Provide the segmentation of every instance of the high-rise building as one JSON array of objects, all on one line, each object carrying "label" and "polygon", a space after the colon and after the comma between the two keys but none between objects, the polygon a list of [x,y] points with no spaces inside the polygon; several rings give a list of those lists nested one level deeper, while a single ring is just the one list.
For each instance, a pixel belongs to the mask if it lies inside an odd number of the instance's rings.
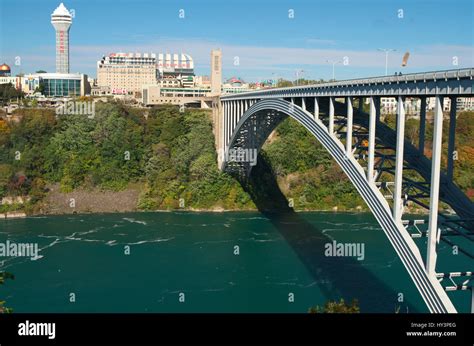
[{"label": "high-rise building", "polygon": [[194,63],[191,57],[186,54],[172,54],[124,53],[112,53],[97,62],[97,84],[98,88],[109,88],[112,94],[136,94],[141,93],[143,86],[159,84],[162,87],[185,87],[189,88],[194,86]]},{"label": "high-rise building", "polygon": [[222,67],[221,63],[222,57],[222,53],[220,49],[218,50],[212,50],[211,53],[211,92],[214,94],[220,94],[221,92],[222,74]]},{"label": "high-rise building", "polygon": [[54,11],[51,15],[51,23],[55,29],[56,33],[56,73],[69,73],[69,33],[70,27],[72,23],[72,17],[71,13],[67,9],[62,2]]}]

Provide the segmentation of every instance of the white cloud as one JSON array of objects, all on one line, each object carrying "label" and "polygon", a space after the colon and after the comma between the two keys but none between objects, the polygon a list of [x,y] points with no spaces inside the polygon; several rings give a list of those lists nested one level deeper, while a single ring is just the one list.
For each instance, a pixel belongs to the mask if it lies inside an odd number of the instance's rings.
[{"label": "white cloud", "polygon": [[309,44],[327,45],[336,45],[336,41],[335,40],[316,38],[308,38],[304,40],[306,41],[305,42]]},{"label": "white cloud", "polygon": [[[361,51],[329,48],[301,48],[273,47],[242,45],[234,45],[199,39],[183,40],[185,39],[160,39],[155,44],[118,46],[77,46],[71,48],[72,59],[77,58],[88,61],[93,65],[104,54],[117,51],[134,52],[179,52],[183,51],[192,55],[196,63],[207,65],[210,58],[210,49],[221,48],[223,52],[224,67],[232,67],[234,57],[238,55],[241,69],[262,69],[280,67],[287,65],[325,65],[326,59],[341,59],[345,57],[349,57],[349,64],[353,67],[384,67],[385,61],[383,53],[376,50],[365,50]],[[466,66],[472,66],[474,62],[474,46],[434,45],[432,46],[423,46],[410,51],[409,67],[428,67],[445,66],[451,64],[452,56],[458,56],[460,63]],[[390,54],[389,58],[392,64],[401,64],[404,51],[399,50]]]},{"label": "white cloud", "polygon": [[[103,55],[113,52],[178,52],[184,52],[190,54],[193,58],[197,67],[205,70],[209,69],[210,49],[221,48],[223,52],[223,68],[228,70],[235,71],[244,77],[248,74],[254,75],[260,71],[274,71],[294,71],[296,66],[308,69],[315,67],[327,66],[326,60],[340,60],[347,56],[349,60],[349,68],[354,72],[356,68],[365,71],[372,68],[382,71],[385,65],[384,53],[375,50],[357,50],[329,48],[309,48],[275,47],[244,45],[235,45],[198,38],[190,39],[170,38],[166,37],[146,44],[129,45],[85,45],[81,46],[73,45],[71,49],[71,66],[74,71],[81,70],[95,76],[96,63]],[[421,46],[410,49],[410,57],[407,71],[418,71],[467,67],[474,66],[474,46],[440,45]],[[54,66],[54,47],[50,47],[51,53],[43,56],[37,55],[24,57],[24,61],[28,61],[33,65],[32,70],[44,66],[46,56],[51,59],[50,66]],[[402,58],[405,50],[400,49],[389,54],[389,65],[394,68],[401,65]],[[453,66],[452,64],[454,55],[458,58],[459,66]],[[240,66],[233,66],[235,56],[239,57]],[[340,70],[342,75],[344,71]]]}]

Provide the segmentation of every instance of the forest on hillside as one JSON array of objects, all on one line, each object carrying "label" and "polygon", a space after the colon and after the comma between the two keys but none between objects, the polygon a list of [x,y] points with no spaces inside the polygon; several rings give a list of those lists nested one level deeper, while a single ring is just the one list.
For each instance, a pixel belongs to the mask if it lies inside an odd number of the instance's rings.
[{"label": "forest on hillside", "polygon": [[[57,116],[53,109],[24,109],[16,110],[21,119],[17,122],[0,120],[0,196],[29,196],[30,200],[24,205],[1,205],[0,212],[22,209],[30,213],[37,213],[52,184],[59,185],[62,192],[71,192],[79,188],[97,191],[121,191],[132,187],[140,190],[136,208],[142,210],[176,209],[181,207],[180,200],[184,201],[185,208],[238,210],[256,208],[252,199],[235,178],[218,170],[210,116],[208,110],[190,109],[180,112],[178,107],[162,106],[146,110],[128,107],[118,102],[99,103],[92,118],[82,115]],[[279,187],[287,199],[292,199],[296,210],[330,210],[337,206],[338,210],[366,209],[365,204],[341,170],[319,143],[299,124],[291,119],[285,119],[265,144],[262,153],[268,161]],[[459,159],[455,161],[455,180],[472,199],[474,188],[474,123],[472,113],[461,113],[458,119],[457,144]],[[417,120],[408,120],[406,134],[415,144],[417,139]],[[430,140],[430,125],[426,141]]]}]

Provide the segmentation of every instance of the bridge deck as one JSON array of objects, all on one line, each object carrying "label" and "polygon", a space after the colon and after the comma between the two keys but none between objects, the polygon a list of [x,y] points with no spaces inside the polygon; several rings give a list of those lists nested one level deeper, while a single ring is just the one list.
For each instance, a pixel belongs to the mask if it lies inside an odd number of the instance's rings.
[{"label": "bridge deck", "polygon": [[461,69],[431,72],[418,73],[394,76],[389,76],[347,80],[286,88],[273,88],[231,95],[227,95],[221,96],[222,100],[234,100],[293,97],[305,97],[332,96],[336,97],[355,96],[389,96],[394,97],[403,95],[407,96],[446,95],[471,96],[474,92],[474,68]]}]

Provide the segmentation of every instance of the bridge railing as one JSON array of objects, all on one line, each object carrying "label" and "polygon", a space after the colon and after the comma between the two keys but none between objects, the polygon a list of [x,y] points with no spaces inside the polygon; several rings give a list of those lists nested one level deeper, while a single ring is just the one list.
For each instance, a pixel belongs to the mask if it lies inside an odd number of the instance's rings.
[{"label": "bridge railing", "polygon": [[444,80],[463,79],[473,79],[474,75],[474,68],[467,68],[465,69],[461,69],[438,71],[415,73],[403,75],[383,76],[367,78],[361,78],[315,84],[300,86],[280,88],[272,88],[241,93],[237,95],[228,95],[222,96],[222,99],[228,99],[252,96],[259,97],[257,96],[284,94],[291,91],[293,93],[300,91],[303,92],[307,90],[324,89],[338,87],[345,87],[384,84],[398,83],[405,82],[405,83],[423,81],[423,82]]}]

